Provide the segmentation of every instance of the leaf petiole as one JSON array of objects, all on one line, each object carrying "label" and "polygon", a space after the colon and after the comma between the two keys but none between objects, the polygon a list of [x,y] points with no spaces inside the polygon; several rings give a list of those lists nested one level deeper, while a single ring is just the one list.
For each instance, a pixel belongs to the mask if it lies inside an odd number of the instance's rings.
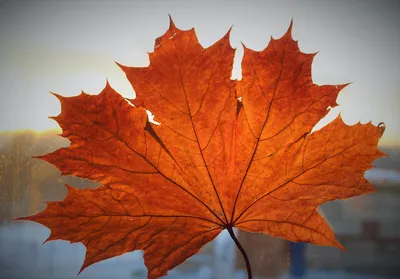
[{"label": "leaf petiole", "polygon": [[226,228],[228,231],[231,237],[242,254],[245,261],[247,271],[248,275],[248,279],[252,279],[252,277],[251,266],[247,255],[244,249],[241,245],[239,241],[236,237],[233,230],[233,226],[232,225],[228,225]]}]

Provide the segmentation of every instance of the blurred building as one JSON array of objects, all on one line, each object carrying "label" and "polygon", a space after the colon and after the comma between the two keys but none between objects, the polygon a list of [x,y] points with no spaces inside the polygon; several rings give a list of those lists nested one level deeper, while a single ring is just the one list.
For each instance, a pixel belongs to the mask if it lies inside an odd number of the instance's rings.
[{"label": "blurred building", "polygon": [[400,269],[398,261],[400,253],[400,183],[393,181],[383,181],[385,182],[372,181],[377,190],[377,192],[341,201],[336,201],[322,206],[325,214],[335,232],[338,239],[347,250],[347,252],[343,252],[337,249],[326,247],[320,247],[313,245],[308,245],[306,255],[308,268],[342,270],[357,273],[375,274],[384,276],[389,275],[400,275]]},{"label": "blurred building", "polygon": [[[290,247],[288,241],[259,233],[251,233],[239,230],[237,238],[245,250],[248,256],[252,269],[253,276],[262,277],[278,277],[287,272],[290,262]],[[243,270],[246,270],[245,262],[242,255],[238,249],[236,249],[236,267]]]}]

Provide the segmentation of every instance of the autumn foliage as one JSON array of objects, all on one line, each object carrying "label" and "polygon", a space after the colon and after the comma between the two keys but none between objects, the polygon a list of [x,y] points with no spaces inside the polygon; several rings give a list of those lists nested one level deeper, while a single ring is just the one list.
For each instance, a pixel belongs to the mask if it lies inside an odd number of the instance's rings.
[{"label": "autumn foliage", "polygon": [[[325,127],[312,133],[312,129],[329,111],[328,107],[335,107],[338,94],[347,84],[318,86],[312,82],[311,65],[315,54],[302,53],[291,35],[292,23],[283,38],[273,39],[263,51],[254,51],[244,46],[241,81],[230,79],[235,51],[230,45],[229,32],[212,46],[204,49],[198,42],[194,29],[184,31],[177,28],[171,20],[169,30],[156,40],[154,52],[149,54],[150,63],[149,67],[131,67],[119,65],[136,91],[136,98],[131,100],[123,99],[108,83],[99,95],[89,95],[83,92],[78,96],[66,98],[55,94],[61,103],[62,112],[54,118],[62,128],[62,136],[71,140],[70,146],[39,157],[53,164],[65,175],[72,175],[101,182],[103,187],[81,190],[68,186],[68,194],[63,201],[48,202],[45,210],[33,216],[20,218],[40,223],[52,230],[48,240],[60,239],[83,243],[87,249],[82,269],[103,260],[136,250],[143,250],[149,278],[158,278],[196,253],[223,230],[234,227],[251,232],[263,233],[293,241],[344,248],[336,239],[333,231],[315,209],[323,203],[375,191],[363,175],[374,160],[384,155],[376,146],[385,128],[368,124],[346,125],[339,116]],[[149,122],[146,109],[151,111],[160,125]]]}]

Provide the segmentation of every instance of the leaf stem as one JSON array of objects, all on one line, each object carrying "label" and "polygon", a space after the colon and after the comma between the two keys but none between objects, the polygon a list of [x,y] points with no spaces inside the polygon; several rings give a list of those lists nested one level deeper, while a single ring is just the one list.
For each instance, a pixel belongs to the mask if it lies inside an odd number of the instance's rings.
[{"label": "leaf stem", "polygon": [[248,275],[248,279],[252,279],[252,277],[251,266],[247,255],[244,249],[241,245],[239,241],[236,237],[233,230],[233,226],[231,225],[229,225],[226,227],[231,237],[242,254],[245,261],[247,271]]}]

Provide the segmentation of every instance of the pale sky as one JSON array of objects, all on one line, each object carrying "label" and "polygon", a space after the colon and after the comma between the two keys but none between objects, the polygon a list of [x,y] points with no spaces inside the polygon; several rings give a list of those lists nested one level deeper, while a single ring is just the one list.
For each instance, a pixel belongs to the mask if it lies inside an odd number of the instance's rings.
[{"label": "pale sky", "polygon": [[78,95],[81,90],[96,95],[104,86],[107,77],[112,86],[125,97],[134,98],[134,91],[115,61],[125,65],[138,66],[148,66],[147,52],[152,52],[155,38],[163,34],[168,27],[168,13],[172,16],[177,28],[184,29],[195,27],[200,43],[206,48],[222,37],[232,25],[231,44],[237,48],[233,78],[240,78],[240,62],[243,52],[240,41],[250,48],[257,50],[265,48],[271,35],[275,38],[281,37],[287,29],[292,18],[294,22],[292,34],[303,52],[319,52],[313,63],[313,79],[315,84],[337,84],[354,82],[340,93],[338,100],[340,107],[332,110],[328,116],[318,127],[333,119],[340,111],[346,124],[386,122],[386,131],[381,141],[382,145],[400,145],[400,1],[204,1],[34,1],[0,1],[0,81],[1,87],[0,110],[0,131],[20,129],[32,129],[39,131],[58,127],[57,123],[47,117],[59,114],[60,106],[58,100],[48,92],[51,91],[66,96]]}]

